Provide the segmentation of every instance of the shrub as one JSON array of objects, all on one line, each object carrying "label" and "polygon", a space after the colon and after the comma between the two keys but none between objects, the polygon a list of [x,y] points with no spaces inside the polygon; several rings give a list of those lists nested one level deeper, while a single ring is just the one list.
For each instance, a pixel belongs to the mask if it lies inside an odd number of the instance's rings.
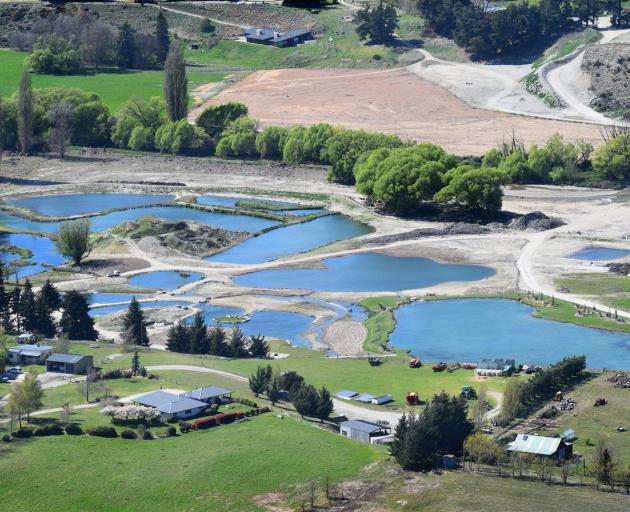
[{"label": "shrub", "polygon": [[150,430],[145,430],[142,435],[142,439],[145,440],[152,440],[155,438],[153,434]]},{"label": "shrub", "polygon": [[81,66],[80,55],[78,48],[73,42],[69,40],[56,35],[50,35],[50,36],[38,38],[35,43],[31,54],[29,58],[30,65],[35,72],[41,73],[64,74],[73,73],[79,70]]},{"label": "shrub", "polygon": [[262,414],[266,413],[271,412],[271,408],[267,406],[263,406],[258,409],[260,414]]},{"label": "shrub", "polygon": [[102,437],[109,438],[117,438],[118,434],[116,430],[112,427],[106,426],[99,426],[88,430],[88,434],[92,436]]},{"label": "shrub", "polygon": [[59,435],[63,435],[64,431],[60,425],[54,424],[49,425],[45,425],[36,429],[34,432],[34,435],[39,437]]},{"label": "shrub", "polygon": [[238,411],[233,412],[225,413],[210,417],[202,418],[197,420],[192,423],[191,428],[194,429],[205,429],[213,427],[219,425],[232,423],[238,419],[242,419],[246,415],[242,412]]},{"label": "shrub", "polygon": [[213,33],[215,30],[215,26],[211,23],[209,19],[205,18],[201,20],[200,27],[200,31],[203,33]]},{"label": "shrub", "polygon": [[138,437],[135,431],[130,429],[125,429],[127,430],[122,431],[120,435],[121,438],[126,439],[131,439],[135,440]]},{"label": "shrub", "polygon": [[29,438],[33,436],[33,430],[32,430],[28,428],[21,428],[16,431],[12,433],[12,437],[15,438]]},{"label": "shrub", "polygon": [[191,429],[191,425],[189,423],[182,421],[180,421],[179,424],[180,433],[183,434],[189,433]]},{"label": "shrub", "polygon": [[106,372],[102,375],[103,379],[109,379],[128,378],[132,377],[133,373],[131,369],[126,369],[118,368]]},{"label": "shrub", "polygon": [[103,414],[112,417],[112,421],[117,424],[136,423],[145,423],[149,424],[159,422],[161,415],[159,411],[155,408],[129,404],[122,406],[107,406],[100,412]]},{"label": "shrub", "polygon": [[12,437],[8,434],[6,434],[2,436],[2,441],[6,443],[10,442],[12,441]]},{"label": "shrub", "polygon": [[171,426],[167,428],[166,432],[166,436],[169,437],[175,437],[177,434],[175,427]]},{"label": "shrub", "polygon": [[66,434],[71,435],[82,435],[84,434],[83,430],[80,426],[75,423],[70,423],[65,426],[65,430]]},{"label": "shrub", "polygon": [[248,115],[248,110],[245,105],[238,103],[231,102],[226,104],[208,107],[197,119],[196,125],[203,129],[210,137],[215,137],[225,130],[230,123],[240,117]]}]

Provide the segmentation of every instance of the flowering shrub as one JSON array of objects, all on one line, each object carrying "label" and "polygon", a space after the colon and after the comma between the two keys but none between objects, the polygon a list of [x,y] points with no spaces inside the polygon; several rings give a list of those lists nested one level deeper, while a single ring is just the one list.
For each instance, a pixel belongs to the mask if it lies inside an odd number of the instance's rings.
[{"label": "flowering shrub", "polygon": [[159,411],[154,408],[128,404],[130,405],[118,406],[108,406],[102,409],[102,414],[112,417],[112,421],[116,423],[150,423],[159,422],[159,420],[161,415]]},{"label": "flowering shrub", "polygon": [[191,424],[191,429],[205,429],[213,427],[219,425],[232,423],[238,419],[242,419],[246,415],[240,411],[226,413],[220,414],[215,416],[198,419]]}]

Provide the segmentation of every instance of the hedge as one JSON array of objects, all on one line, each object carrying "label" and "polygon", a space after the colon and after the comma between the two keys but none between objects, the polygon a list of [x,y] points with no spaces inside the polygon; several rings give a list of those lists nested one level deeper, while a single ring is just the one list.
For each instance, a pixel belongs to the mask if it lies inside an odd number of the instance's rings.
[{"label": "hedge", "polygon": [[137,434],[134,430],[128,429],[121,432],[120,437],[124,439],[131,439],[136,440],[138,436],[137,435]]},{"label": "hedge", "polygon": [[71,435],[83,435],[84,433],[83,429],[77,424],[75,423],[70,423],[65,426],[65,430],[66,434]]},{"label": "hedge", "polygon": [[244,413],[240,411],[235,411],[237,412],[232,412],[219,414],[215,416],[198,419],[191,424],[191,429],[205,429],[213,427],[219,425],[232,423],[237,420],[245,417]]},{"label": "hedge", "polygon": [[104,426],[98,426],[88,431],[88,434],[92,436],[102,437],[109,438],[117,438],[118,434],[116,430],[112,427]]},{"label": "hedge", "polygon": [[64,431],[62,427],[56,424],[52,424],[50,425],[46,425],[38,428],[34,431],[34,435],[40,437],[47,436],[64,435]]},{"label": "hedge", "polygon": [[20,429],[12,433],[12,437],[15,438],[29,438],[33,436],[33,430],[32,430],[28,428],[20,428]]}]

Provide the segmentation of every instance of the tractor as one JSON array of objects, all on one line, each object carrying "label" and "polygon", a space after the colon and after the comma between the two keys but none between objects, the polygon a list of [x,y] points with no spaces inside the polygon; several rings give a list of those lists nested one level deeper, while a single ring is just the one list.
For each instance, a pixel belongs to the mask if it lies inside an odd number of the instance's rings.
[{"label": "tractor", "polygon": [[441,372],[447,369],[447,364],[443,362],[440,362],[432,366],[433,373],[434,372]]},{"label": "tractor", "polygon": [[469,400],[474,400],[478,398],[477,394],[475,390],[472,386],[468,385],[465,385],[461,387],[460,397],[466,398],[464,399]]},{"label": "tractor", "polygon": [[421,360],[417,358],[414,358],[409,361],[409,367],[412,368],[418,368],[422,366]]}]

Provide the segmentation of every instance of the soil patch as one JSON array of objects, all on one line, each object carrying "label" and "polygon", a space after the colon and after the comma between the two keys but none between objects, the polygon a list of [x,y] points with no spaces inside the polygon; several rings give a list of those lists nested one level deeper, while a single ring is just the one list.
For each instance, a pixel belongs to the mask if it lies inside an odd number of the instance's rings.
[{"label": "soil patch", "polygon": [[610,44],[589,46],[586,50],[582,62],[582,70],[586,72],[590,78],[590,85],[589,89],[594,96],[590,103],[593,108],[600,112],[607,112],[619,115],[630,113],[630,44],[614,44]]}]

